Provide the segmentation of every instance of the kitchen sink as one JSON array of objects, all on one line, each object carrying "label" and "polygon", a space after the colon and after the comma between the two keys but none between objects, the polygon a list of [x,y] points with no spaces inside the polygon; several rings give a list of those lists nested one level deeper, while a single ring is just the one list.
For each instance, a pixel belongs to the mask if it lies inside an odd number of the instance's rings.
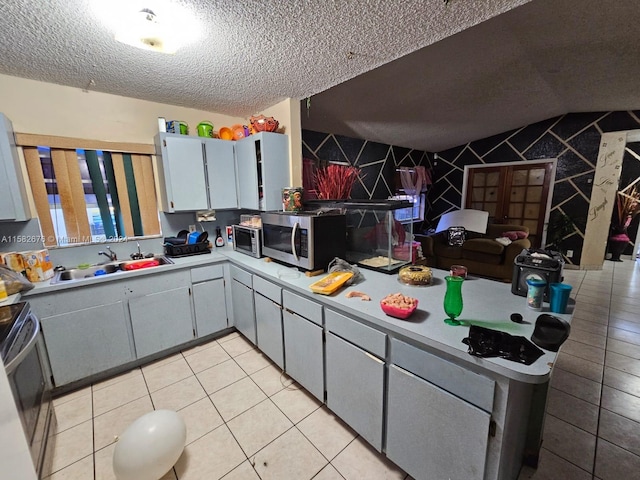
[{"label": "kitchen sink", "polygon": [[118,276],[142,269],[151,268],[174,263],[167,256],[158,255],[153,257],[136,260],[124,261],[115,261],[102,264],[93,265],[86,268],[75,268],[56,272],[50,283],[52,284],[72,282],[84,280],[100,276]]}]

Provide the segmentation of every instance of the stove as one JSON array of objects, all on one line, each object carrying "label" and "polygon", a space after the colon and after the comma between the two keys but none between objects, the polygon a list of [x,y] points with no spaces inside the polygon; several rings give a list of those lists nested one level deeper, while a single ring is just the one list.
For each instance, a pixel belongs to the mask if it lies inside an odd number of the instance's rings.
[{"label": "stove", "polygon": [[34,467],[39,479],[50,475],[53,447],[53,440],[56,428],[56,423],[51,400],[51,383],[48,376],[48,359],[40,328],[40,322],[32,312],[28,302],[21,302],[0,307],[0,355],[3,360],[8,381],[31,455]]},{"label": "stove", "polygon": [[28,315],[28,308],[26,308],[26,302],[22,302],[0,307],[0,356],[6,365],[18,354],[18,347],[13,347],[16,343],[20,328],[24,324],[26,316]]}]

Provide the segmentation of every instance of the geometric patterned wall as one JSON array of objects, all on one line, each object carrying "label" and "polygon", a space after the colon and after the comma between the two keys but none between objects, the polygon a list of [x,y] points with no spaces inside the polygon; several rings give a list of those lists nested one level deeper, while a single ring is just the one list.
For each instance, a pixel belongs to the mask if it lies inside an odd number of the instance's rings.
[{"label": "geometric patterned wall", "polygon": [[[422,165],[430,169],[433,183],[427,190],[427,206],[424,225],[421,230],[436,226],[441,215],[461,207],[464,166],[557,158],[551,210],[566,214],[574,221],[577,230],[563,242],[564,248],[574,250],[574,255],[568,262],[579,265],[582,252],[588,209],[601,135],[606,132],[640,129],[640,111],[618,111],[616,112],[570,113],[436,153],[415,150],[337,135],[306,130],[302,131],[303,157],[320,161],[340,162],[361,168],[364,176],[354,187],[352,194],[353,199],[384,199],[393,194],[395,167]],[[622,177],[625,176],[624,167],[632,161],[634,169],[639,162],[625,154]],[[632,225],[634,234],[629,236],[634,240],[640,215]],[[640,147],[630,143],[629,147],[640,154]],[[636,171],[627,167],[627,172]]]},{"label": "geometric patterned wall", "polygon": [[351,195],[351,199],[386,199],[390,196],[395,194],[395,174],[396,168],[401,166],[412,167],[420,165],[430,168],[430,159],[434,157],[426,152],[343,136],[306,130],[302,130],[302,156],[306,159],[312,159],[319,164],[326,162],[339,163],[356,167],[361,169],[360,177],[354,186]]},{"label": "geometric patterned wall", "polygon": [[582,251],[588,209],[601,135],[605,132],[640,129],[640,111],[622,111],[618,112],[575,113],[553,118],[437,153],[437,158],[434,162],[432,179],[434,183],[428,192],[430,204],[432,208],[430,220],[434,226],[442,214],[461,207],[464,165],[491,164],[506,162],[527,161],[556,158],[557,162],[551,210],[567,214],[576,224],[576,232],[565,240],[564,248],[574,250],[574,257],[569,261],[579,265]]}]

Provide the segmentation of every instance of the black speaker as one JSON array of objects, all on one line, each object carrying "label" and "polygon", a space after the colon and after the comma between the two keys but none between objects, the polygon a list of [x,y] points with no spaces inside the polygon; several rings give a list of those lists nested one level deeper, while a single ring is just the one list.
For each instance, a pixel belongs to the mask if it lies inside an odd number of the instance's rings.
[{"label": "black speaker", "polygon": [[513,294],[523,296],[527,295],[528,286],[526,282],[528,278],[543,279],[547,284],[544,295],[544,300],[549,302],[549,283],[561,283],[563,279],[562,273],[564,264],[562,256],[557,252],[545,250],[530,250],[524,249],[514,260],[514,264],[511,290]]}]

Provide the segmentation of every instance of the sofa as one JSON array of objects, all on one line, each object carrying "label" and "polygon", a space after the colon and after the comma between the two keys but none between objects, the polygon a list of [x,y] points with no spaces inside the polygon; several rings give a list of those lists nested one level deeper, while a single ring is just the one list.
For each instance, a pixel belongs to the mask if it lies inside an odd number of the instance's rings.
[{"label": "sofa", "polygon": [[462,265],[466,267],[469,274],[492,278],[506,282],[511,282],[513,273],[514,258],[524,250],[531,247],[531,243],[528,237],[529,231],[528,227],[511,224],[488,224],[485,235],[466,231],[466,239],[462,245],[456,246],[449,245],[447,230],[433,235],[415,235],[415,239],[421,243],[423,253],[427,265],[437,268],[449,270],[452,265]]}]

